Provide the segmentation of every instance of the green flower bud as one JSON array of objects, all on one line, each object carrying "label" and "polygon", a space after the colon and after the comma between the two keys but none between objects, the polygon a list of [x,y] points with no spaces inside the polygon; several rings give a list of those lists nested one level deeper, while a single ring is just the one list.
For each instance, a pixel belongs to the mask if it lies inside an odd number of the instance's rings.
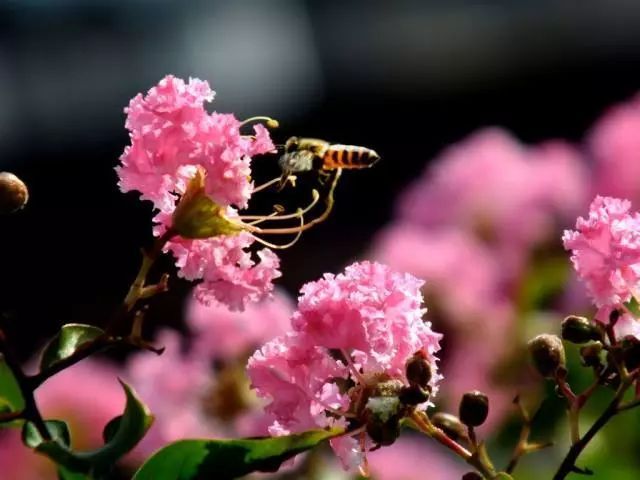
[{"label": "green flower bud", "polygon": [[478,391],[472,391],[464,394],[459,405],[459,417],[462,423],[471,427],[476,427],[482,425],[485,421],[489,412],[489,400],[486,395]]},{"label": "green flower bud", "polygon": [[557,335],[542,334],[537,336],[528,342],[528,349],[535,367],[538,372],[545,378],[553,378],[558,368],[565,366],[565,351],[561,340]]},{"label": "green flower bud", "polygon": [[444,412],[438,412],[431,417],[432,424],[439,428],[450,438],[455,441],[465,437],[466,435],[466,429],[458,417],[452,414]]},{"label": "green flower bud", "polygon": [[593,340],[597,340],[601,337],[600,332],[596,325],[586,318],[578,316],[567,316],[562,323],[562,338],[576,344],[583,344]]},{"label": "green flower bud", "polygon": [[366,429],[369,436],[376,444],[385,446],[393,444],[400,434],[400,421],[404,414],[405,410],[399,399],[395,397],[372,397],[367,401],[365,413],[366,423]]},{"label": "green flower bud", "polygon": [[8,214],[13,213],[25,206],[29,198],[28,189],[22,180],[12,173],[6,172],[0,172],[0,214]]}]

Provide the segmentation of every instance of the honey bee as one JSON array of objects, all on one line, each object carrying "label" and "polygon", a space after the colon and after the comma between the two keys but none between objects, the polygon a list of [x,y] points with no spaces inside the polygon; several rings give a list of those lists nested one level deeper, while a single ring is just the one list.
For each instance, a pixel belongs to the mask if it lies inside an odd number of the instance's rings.
[{"label": "honey bee", "polygon": [[373,150],[365,147],[339,144],[334,144],[320,139],[297,137],[289,137],[284,146],[284,152],[278,162],[282,172],[282,179],[286,180],[291,174],[315,170],[324,173],[340,169],[359,169],[372,167],[381,157]]}]

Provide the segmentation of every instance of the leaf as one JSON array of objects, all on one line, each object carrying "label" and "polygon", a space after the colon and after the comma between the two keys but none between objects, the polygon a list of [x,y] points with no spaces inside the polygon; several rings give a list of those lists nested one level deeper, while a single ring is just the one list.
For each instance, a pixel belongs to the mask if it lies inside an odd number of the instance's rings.
[{"label": "leaf", "polygon": [[134,475],[133,480],[202,480],[215,478],[219,480],[232,479],[257,471],[275,472],[283,462],[332,438],[345,432],[341,429],[327,430],[314,430],[287,436],[229,440],[183,440],[175,442],[163,448],[150,457]]},{"label": "leaf", "polygon": [[5,410],[6,411],[14,411],[21,410],[24,406],[24,400],[17,382],[12,372],[5,362],[3,357],[0,354],[0,402]]},{"label": "leaf", "polygon": [[112,437],[104,446],[96,450],[85,452],[74,451],[68,448],[68,444],[58,441],[44,441],[40,438],[38,443],[36,437],[29,437],[34,439],[31,444],[36,451],[45,455],[72,473],[81,473],[100,472],[110,469],[115,462],[135,447],[144,436],[151,425],[153,418],[148,409],[138,398],[134,391],[126,383],[120,381],[126,396],[126,405],[123,415],[117,425],[117,429],[111,433]]},{"label": "leaf", "polygon": [[40,364],[40,369],[44,370],[57,362],[70,356],[86,343],[94,340],[98,337],[104,334],[103,330],[97,327],[91,325],[77,324],[67,324],[62,326],[60,330],[56,335],[46,346],[42,353]]},{"label": "leaf", "polygon": [[[52,441],[60,442],[64,446],[70,446],[70,436],[68,427],[65,421],[58,420],[45,420],[45,425],[52,438]],[[40,432],[32,422],[26,422],[23,427],[22,432],[22,440],[25,445],[31,448],[36,448],[44,441],[40,433]]]}]

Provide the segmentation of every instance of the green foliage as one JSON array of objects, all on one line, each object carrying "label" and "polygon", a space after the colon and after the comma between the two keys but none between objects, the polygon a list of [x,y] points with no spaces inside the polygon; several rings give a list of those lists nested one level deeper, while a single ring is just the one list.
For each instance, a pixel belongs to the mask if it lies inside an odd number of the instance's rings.
[{"label": "green foliage", "polygon": [[67,324],[62,326],[59,332],[52,338],[43,351],[40,363],[40,370],[48,368],[57,362],[70,356],[85,344],[96,339],[104,333],[102,329],[91,325],[77,324]]},{"label": "green foliage", "polygon": [[232,479],[257,471],[272,472],[277,470],[283,462],[344,432],[340,429],[333,430],[313,430],[298,434],[286,436],[230,440],[183,440],[168,445],[150,457],[135,475],[133,480],[202,480],[215,478],[219,480]]},{"label": "green foliage", "polygon": [[[70,447],[70,436],[68,427],[65,421],[58,420],[48,420],[44,422],[47,430],[51,436],[52,440],[66,447]],[[22,440],[25,445],[31,448],[37,448],[44,440],[41,435],[40,431],[36,428],[34,424],[30,422],[26,422],[23,427],[22,432]]]},{"label": "green foliage", "polygon": [[[108,471],[115,462],[132,449],[141,440],[153,421],[152,417],[148,409],[138,398],[129,386],[121,382],[127,399],[124,413],[117,424],[117,428],[111,427],[110,438],[103,447],[93,451],[79,452],[72,450],[69,443],[57,430],[55,434],[50,430],[54,440],[44,441],[39,434],[31,424],[23,437],[26,444],[38,452],[47,456],[62,467],[60,477],[66,480],[75,480],[83,477],[77,475]],[[59,425],[50,421],[46,425]]]},{"label": "green foliage", "polygon": [[15,411],[24,407],[24,400],[21,394],[20,389],[13,374],[5,362],[2,356],[0,356],[0,398],[4,404],[10,407],[10,411]]}]

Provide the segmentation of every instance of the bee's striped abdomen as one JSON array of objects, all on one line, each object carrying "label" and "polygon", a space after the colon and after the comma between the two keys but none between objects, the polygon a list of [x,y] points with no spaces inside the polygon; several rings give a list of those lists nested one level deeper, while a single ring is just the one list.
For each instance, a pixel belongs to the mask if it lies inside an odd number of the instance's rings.
[{"label": "bee's striped abdomen", "polygon": [[324,156],[322,168],[326,170],[333,170],[338,168],[351,169],[367,168],[371,166],[380,159],[379,155],[373,150],[364,147],[338,144],[334,144],[329,146]]}]

